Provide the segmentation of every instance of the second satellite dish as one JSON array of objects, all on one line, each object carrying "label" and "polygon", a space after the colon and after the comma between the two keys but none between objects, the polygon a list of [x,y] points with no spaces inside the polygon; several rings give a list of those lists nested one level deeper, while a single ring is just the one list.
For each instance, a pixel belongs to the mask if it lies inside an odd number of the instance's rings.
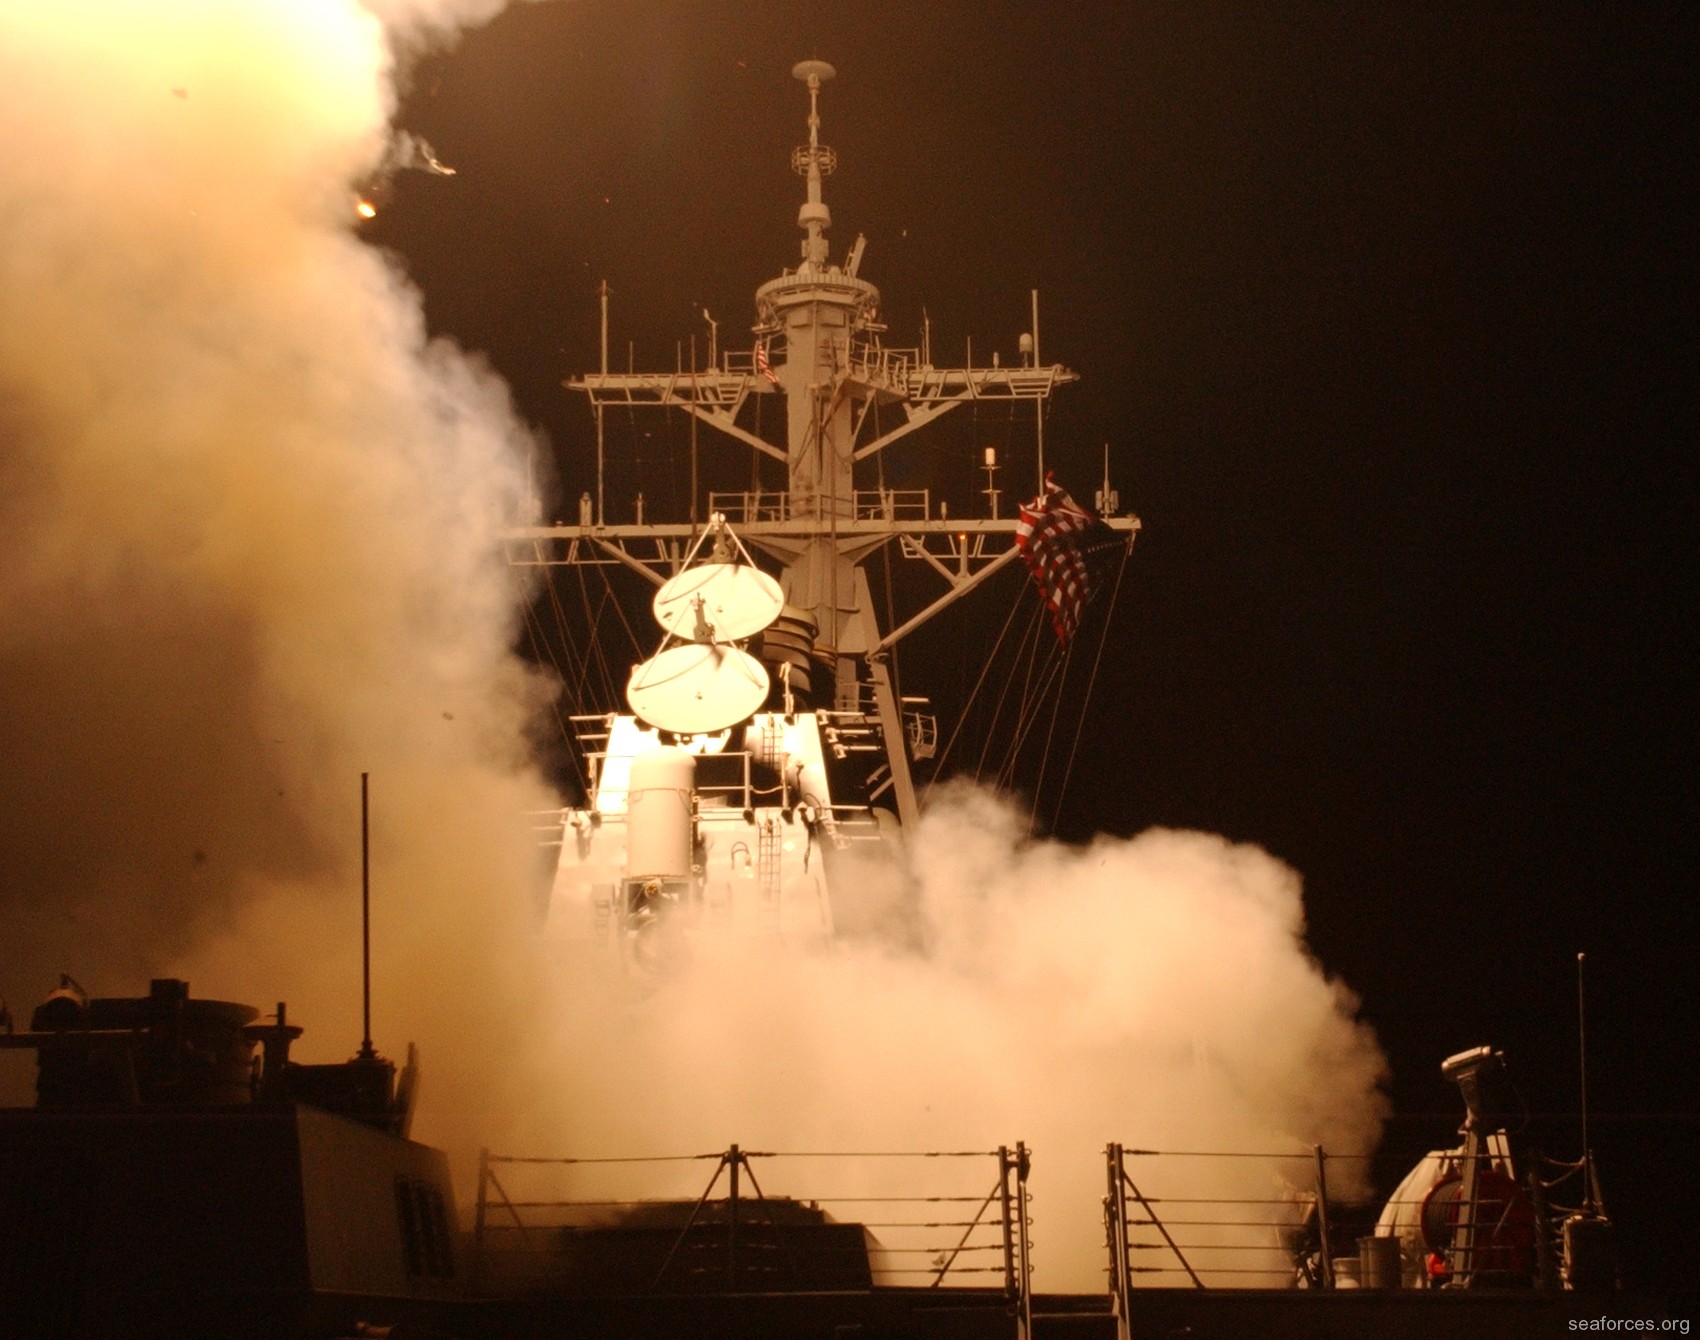
[{"label": "second satellite dish", "polygon": [[654,617],[670,635],[688,641],[733,642],[753,637],[775,621],[785,602],[778,581],[759,569],[742,563],[712,562],[685,569],[666,581],[653,598]]},{"label": "second satellite dish", "polygon": [[652,726],[681,736],[717,732],[747,719],[762,706],[771,685],[766,668],[752,656],[734,647],[705,643],[690,643],[669,648],[633,668],[625,696],[635,715]]}]

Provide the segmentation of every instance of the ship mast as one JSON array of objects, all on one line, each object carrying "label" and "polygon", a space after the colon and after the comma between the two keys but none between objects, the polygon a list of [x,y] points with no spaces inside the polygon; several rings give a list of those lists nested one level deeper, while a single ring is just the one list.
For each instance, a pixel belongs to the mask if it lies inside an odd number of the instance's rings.
[{"label": "ship mast", "polygon": [[[813,629],[815,664],[832,667],[831,709],[845,714],[866,711],[877,720],[889,770],[880,789],[890,789],[903,824],[919,817],[906,743],[928,753],[924,724],[897,700],[889,660],[897,641],[973,590],[1015,558],[1015,518],[947,518],[925,490],[857,489],[856,467],[953,410],[975,402],[1032,402],[1036,424],[1050,394],[1077,375],[1061,365],[1038,365],[1036,329],[1022,336],[1023,358],[1014,366],[936,368],[927,349],[886,348],[877,287],[858,275],[865,240],[859,236],[841,264],[830,260],[827,234],[833,220],[822,191],[837,157],[821,140],[820,94],[836,71],[823,60],[805,60],[792,72],[809,90],[808,142],[794,149],[790,161],[807,188],[796,219],[802,235],[799,264],[757,288],[753,346],[746,350],[718,349],[706,369],[612,373],[606,366],[564,384],[588,397],[599,426],[608,406],[680,409],[746,447],[785,464],[787,490],[710,494],[707,515],[723,517],[741,539],[776,563],[788,612]],[[699,537],[700,526],[668,522],[607,525],[600,507],[581,507],[578,524],[527,528],[509,534],[525,545],[526,561],[548,564],[622,563],[658,586],[679,569]],[[927,564],[946,584],[943,594],[894,630],[880,631],[863,561],[895,540],[904,556]],[[778,447],[738,421],[752,395],[783,395],[786,406],[786,441]],[[898,422],[873,437],[864,433],[875,405],[893,411]],[[1132,542],[1136,517],[1105,517]]]}]

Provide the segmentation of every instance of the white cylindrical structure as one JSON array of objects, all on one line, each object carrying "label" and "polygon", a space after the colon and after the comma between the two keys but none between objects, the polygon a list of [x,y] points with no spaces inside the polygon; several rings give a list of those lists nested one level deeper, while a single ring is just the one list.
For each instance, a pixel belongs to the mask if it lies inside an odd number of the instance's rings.
[{"label": "white cylindrical structure", "polygon": [[627,798],[627,877],[634,879],[657,878],[688,879],[692,870],[692,831],[695,760],[691,754],[677,747],[665,746],[638,754],[631,762]]}]

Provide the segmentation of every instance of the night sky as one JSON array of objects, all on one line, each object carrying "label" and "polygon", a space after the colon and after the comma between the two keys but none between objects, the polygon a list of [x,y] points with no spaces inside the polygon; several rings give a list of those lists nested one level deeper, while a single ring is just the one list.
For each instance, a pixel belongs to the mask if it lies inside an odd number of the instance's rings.
[{"label": "night sky", "polygon": [[[591,417],[559,383],[596,365],[596,281],[611,285],[614,364],[668,369],[710,308],[725,347],[748,348],[755,286],[795,263],[800,183],[786,163],[807,109],[791,63],[818,55],[839,69],[821,98],[835,258],[865,232],[864,275],[882,288],[891,345],[917,345],[925,307],[937,364],[1014,356],[1032,288],[1041,290],[1041,353],[1083,374],[1055,398],[1046,425],[1048,463],[1089,499],[1109,442],[1116,486],[1145,526],[1125,575],[1060,837],[1183,825],[1261,844],[1304,874],[1313,951],[1360,995],[1393,1065],[1389,1166],[1449,1139],[1459,1102],[1437,1072],[1444,1055],[1486,1041],[1505,1047],[1543,1140],[1566,1157],[1578,1146],[1575,955],[1587,952],[1591,1099],[1605,1192],[1631,1243],[1630,1278],[1680,1283],[1693,1253],[1696,980],[1691,945],[1696,763],[1692,727],[1695,317],[1691,214],[1697,23],[1685,6],[1505,4],[1313,6],[680,3],[523,5],[416,70],[397,120],[429,140],[455,177],[405,173],[368,236],[397,253],[424,293],[432,328],[486,354],[551,445],[562,499],[593,487]],[[644,485],[651,519],[684,519],[684,496],[659,482],[684,449],[685,427],[654,416],[610,432],[609,519]],[[893,480],[967,494],[975,445],[994,442],[1017,469],[1032,425],[994,416],[957,425],[943,453],[894,449]],[[904,690],[957,701],[962,671],[941,654],[962,620],[906,658]],[[723,487],[748,479],[747,452],[703,436]],[[995,624],[1022,591],[1012,577],[972,619]]]}]

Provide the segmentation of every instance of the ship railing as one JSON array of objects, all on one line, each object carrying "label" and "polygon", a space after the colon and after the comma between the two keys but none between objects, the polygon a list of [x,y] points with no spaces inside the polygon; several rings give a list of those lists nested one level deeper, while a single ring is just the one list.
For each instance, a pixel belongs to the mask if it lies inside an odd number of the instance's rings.
[{"label": "ship railing", "polygon": [[818,713],[823,746],[838,759],[844,759],[851,753],[883,753],[877,720],[873,715],[872,685],[859,683],[855,710],[838,709],[824,710]]},{"label": "ship railing", "polygon": [[733,526],[755,523],[783,522],[790,519],[789,494],[782,490],[748,490],[732,492],[711,491],[709,495],[709,514],[722,514]]},{"label": "ship railing", "polygon": [[568,719],[577,737],[581,742],[588,743],[592,742],[605,743],[609,736],[614,719],[614,713],[581,713],[569,715]]},{"label": "ship railing", "polygon": [[[829,745],[841,757],[865,744],[868,749],[883,751],[877,732],[878,707],[873,683],[863,681],[857,685],[854,710],[834,709],[819,712]],[[905,696],[901,700],[899,709],[912,757],[922,760],[933,757],[937,750],[937,717],[930,710],[930,701],[926,696]]]},{"label": "ship railing", "polygon": [[920,696],[906,696],[902,699],[901,708],[902,716],[908,736],[912,756],[919,761],[933,758],[937,751],[938,737],[937,716],[930,711],[930,699]]},{"label": "ship railing", "polygon": [[[836,499],[815,498],[815,508],[856,522],[917,522],[931,519],[930,491],[926,489],[857,489],[850,496]],[[744,490],[740,491],[712,491],[709,495],[709,512],[723,514],[733,526],[787,522],[801,515],[794,510],[790,493],[782,490]]]},{"label": "ship railing", "polygon": [[1356,1199],[1364,1189],[1368,1154],[1329,1154],[1319,1145],[1305,1151],[1165,1151],[1130,1148],[1114,1142],[1106,1147],[1107,1191],[1105,1205],[1109,1292],[1125,1337],[1129,1290],[1136,1287],[1267,1288],[1301,1285],[1332,1287],[1346,1274],[1356,1275],[1357,1256],[1339,1253],[1331,1239],[1330,1166]]},{"label": "ship railing", "polygon": [[735,1146],[715,1153],[625,1158],[521,1157],[481,1152],[473,1235],[476,1286],[485,1292],[549,1288],[622,1293],[781,1292],[899,1286],[1000,1291],[1026,1316],[1030,1313],[1028,1150],[1019,1143],[990,1150],[863,1152],[754,1151]]},{"label": "ship railing", "polygon": [[907,385],[910,371],[920,365],[920,350],[912,348],[888,348],[873,340],[856,340],[850,352],[850,374],[868,385],[888,387],[901,392]]},{"label": "ship railing", "polygon": [[[875,729],[878,718],[878,703],[875,686],[871,681],[863,680],[856,683],[853,696],[846,701],[839,698],[832,707],[819,709],[817,714],[824,726],[845,729]],[[927,705],[927,698],[904,696],[901,705],[904,712]]]},{"label": "ship railing", "polygon": [[850,803],[816,804],[810,802],[808,807],[811,821],[818,823],[824,847],[837,852],[859,849],[882,848],[887,840],[878,826],[871,805]]},{"label": "ship railing", "polygon": [[[885,748],[878,729],[878,707],[873,683],[861,682],[856,685],[854,707],[823,710],[818,713],[823,725],[824,743],[840,760],[852,752],[883,753]],[[937,750],[937,717],[928,710],[931,700],[920,696],[905,696],[901,701],[899,710],[912,757],[920,761],[933,757]]]},{"label": "ship railing", "polygon": [[930,491],[926,489],[866,489],[854,491],[855,519],[862,521],[924,521],[930,518]]}]

